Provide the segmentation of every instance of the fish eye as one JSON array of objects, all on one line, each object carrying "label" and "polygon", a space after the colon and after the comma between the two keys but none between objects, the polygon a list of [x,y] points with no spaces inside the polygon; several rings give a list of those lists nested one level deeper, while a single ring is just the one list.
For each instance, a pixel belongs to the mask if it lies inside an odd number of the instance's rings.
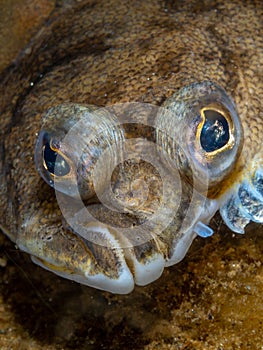
[{"label": "fish eye", "polygon": [[203,114],[204,123],[201,130],[200,139],[201,146],[205,152],[213,152],[219,150],[228,144],[230,137],[229,123],[222,113],[216,110],[210,109],[202,110]]},{"label": "fish eye", "polygon": [[215,185],[228,178],[228,176],[235,167],[242,150],[243,142],[243,128],[234,103],[223,88],[209,80],[204,82],[196,83],[184,87],[175,93],[164,102],[163,108],[157,116],[156,121],[159,130],[165,130],[169,136],[168,138],[157,135],[157,141],[164,149],[176,164],[181,173],[186,177],[188,181],[198,187],[198,191],[209,191],[209,196],[218,194],[221,190]]},{"label": "fish eye", "polygon": [[46,142],[44,143],[42,152],[43,156],[43,165],[46,170],[47,171],[52,175],[61,177],[67,175],[70,171],[70,167],[68,163],[64,157],[60,154],[59,155],[58,150],[54,149],[51,145],[52,145],[52,140],[47,136],[49,135],[45,135],[45,138]]}]

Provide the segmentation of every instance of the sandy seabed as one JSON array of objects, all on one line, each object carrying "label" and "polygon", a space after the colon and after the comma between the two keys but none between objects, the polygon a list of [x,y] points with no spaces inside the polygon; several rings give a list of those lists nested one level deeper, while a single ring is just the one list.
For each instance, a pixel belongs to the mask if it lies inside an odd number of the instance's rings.
[{"label": "sandy seabed", "polygon": [[0,349],[7,349],[124,349],[229,349],[263,349],[263,269],[262,262],[263,240],[263,227],[250,224],[245,235],[235,235],[228,231],[218,217],[218,222],[214,221],[214,227],[217,232],[209,239],[196,239],[185,259],[180,263],[165,270],[163,276],[157,281],[146,287],[137,287],[130,295],[122,296],[114,295],[83,286],[60,278],[34,265],[28,255],[16,250],[13,244],[1,236],[0,325]]}]

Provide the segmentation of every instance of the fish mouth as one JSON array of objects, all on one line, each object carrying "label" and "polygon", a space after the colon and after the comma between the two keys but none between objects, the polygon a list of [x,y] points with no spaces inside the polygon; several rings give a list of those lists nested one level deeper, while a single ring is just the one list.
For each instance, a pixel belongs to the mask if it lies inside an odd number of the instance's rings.
[{"label": "fish mouth", "polygon": [[224,204],[220,206],[220,213],[226,225],[234,232],[243,234],[245,226],[251,221],[258,223],[263,223],[263,169],[260,167],[246,178],[240,183],[234,186],[228,194],[227,192]]},{"label": "fish mouth", "polygon": [[[86,256],[90,255],[87,262],[78,267],[76,261],[70,265],[65,264],[64,258],[48,259],[43,254],[31,256],[34,263],[62,277],[87,286],[117,294],[128,294],[134,289],[135,285],[144,286],[156,280],[162,275],[164,268],[176,264],[183,259],[196,236],[207,237],[212,236],[213,230],[207,225],[218,209],[226,225],[233,231],[239,233],[244,233],[244,227],[251,221],[263,223],[263,168],[259,168],[248,176],[241,183],[234,185],[224,197],[219,199],[212,199],[204,198],[203,204],[195,214],[187,230],[177,233],[168,248],[162,246],[162,242],[158,239],[150,239],[140,245],[129,246],[124,235],[103,223],[90,222],[87,235],[75,235],[77,240],[82,242],[87,249]],[[32,254],[33,249],[19,244],[20,248]],[[87,238],[96,235],[97,244]],[[78,262],[84,260],[85,256],[79,256]],[[67,255],[73,252],[63,252]]]},{"label": "fish mouth", "polygon": [[[140,245],[128,246],[127,237],[125,237],[105,224],[90,223],[86,237],[75,235],[75,239],[85,245],[86,249],[85,255],[78,253],[78,259],[76,259],[69,265],[65,259],[69,254],[73,255],[73,252],[64,252],[64,258],[48,256],[43,254],[31,256],[33,262],[50,271],[64,278],[95,288],[107,291],[116,294],[128,294],[133,290],[135,285],[144,286],[156,280],[162,275],[164,268],[175,264],[183,259],[196,236],[207,237],[213,234],[213,231],[207,224],[218,208],[218,202],[215,200],[206,200],[205,205],[193,221],[187,231],[179,233],[174,239],[170,247],[165,247],[160,240],[154,238]],[[52,239],[45,242],[42,238],[42,245],[46,244],[43,250],[46,252],[52,250]],[[19,244],[20,249],[24,250],[32,254],[33,246],[29,247]],[[96,244],[87,238],[96,235],[96,240],[101,244]],[[59,244],[63,246],[64,244],[60,239]],[[57,238],[53,237],[53,242]],[[82,262],[86,259],[85,263]]]}]

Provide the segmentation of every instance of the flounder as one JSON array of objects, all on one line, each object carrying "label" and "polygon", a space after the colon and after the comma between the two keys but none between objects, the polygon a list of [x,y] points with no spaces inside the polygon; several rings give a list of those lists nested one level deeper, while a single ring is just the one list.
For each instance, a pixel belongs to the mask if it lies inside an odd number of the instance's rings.
[{"label": "flounder", "polygon": [[34,262],[59,275],[93,287],[121,294],[130,293],[135,284],[146,285],[159,277],[165,267],[176,263],[183,258],[196,235],[208,236],[213,233],[207,224],[218,209],[224,221],[233,232],[242,233],[250,221],[263,223],[263,154],[262,147],[263,125],[262,109],[263,91],[262,67],[263,61],[262,21],[244,5],[242,14],[234,11],[233,6],[222,1],[216,10],[208,7],[193,14],[185,3],[179,11],[175,5],[155,1],[127,4],[116,1],[114,8],[108,3],[83,1],[56,8],[45,25],[11,66],[2,73],[0,83],[1,138],[0,161],[1,229],[23,250],[30,254]]}]

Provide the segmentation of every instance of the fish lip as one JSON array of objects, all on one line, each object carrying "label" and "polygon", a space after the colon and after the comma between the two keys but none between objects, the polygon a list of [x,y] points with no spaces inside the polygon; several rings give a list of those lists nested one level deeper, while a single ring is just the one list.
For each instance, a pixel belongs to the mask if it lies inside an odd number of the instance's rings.
[{"label": "fish lip", "polygon": [[[174,257],[171,259],[165,259],[161,253],[156,254],[144,265],[134,259],[133,264],[133,268],[129,263],[127,253],[123,247],[115,248],[113,249],[119,249],[121,259],[121,264],[118,270],[118,275],[116,278],[108,277],[103,273],[98,273],[94,276],[89,274],[89,267],[82,270],[82,273],[76,273],[68,271],[62,267],[56,269],[51,262],[47,262],[39,257],[31,255],[33,253],[21,242],[17,242],[20,249],[29,253],[33,262],[47,270],[54,273],[59,276],[94,288],[104,290],[116,294],[129,294],[134,288],[135,284],[142,286],[149,284],[158,279],[162,274],[164,267],[173,265],[182,260],[197,234],[194,230],[196,225],[201,219],[203,223],[207,223],[214,214],[218,206],[218,201],[206,199],[205,205],[200,211],[200,215],[195,218],[188,230],[180,236],[174,250]],[[85,243],[86,245],[84,237],[79,237]],[[110,230],[108,233],[111,234]]]},{"label": "fish lip", "polygon": [[134,278],[129,268],[124,268],[121,272],[119,278],[114,280],[106,278],[104,274],[98,274],[95,276],[90,276],[83,272],[83,275],[71,273],[71,274],[56,270],[50,268],[44,264],[42,260],[34,256],[31,256],[32,261],[37,265],[38,265],[46,270],[51,272],[63,278],[91,287],[116,294],[129,294],[134,288]]}]

